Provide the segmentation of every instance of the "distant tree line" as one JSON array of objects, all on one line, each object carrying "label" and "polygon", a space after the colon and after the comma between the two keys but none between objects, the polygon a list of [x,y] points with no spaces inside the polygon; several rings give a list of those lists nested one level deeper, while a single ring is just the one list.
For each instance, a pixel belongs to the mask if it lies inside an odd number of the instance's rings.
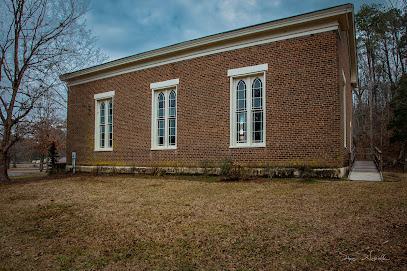
[{"label": "distant tree line", "polygon": [[[376,146],[383,151],[386,165],[399,163],[405,158],[406,144],[406,136],[403,132],[407,126],[407,119],[403,119],[403,110],[396,110],[403,101],[399,96],[403,91],[403,82],[407,69],[407,39],[406,28],[407,24],[406,5],[404,0],[399,6],[393,5],[387,6],[380,4],[362,5],[360,9],[355,15],[355,19],[357,34],[357,47],[359,78],[358,87],[354,89],[353,96],[354,100],[353,107],[353,123],[354,143],[358,149],[366,148],[372,151]],[[396,117],[398,121],[394,121]]]}]

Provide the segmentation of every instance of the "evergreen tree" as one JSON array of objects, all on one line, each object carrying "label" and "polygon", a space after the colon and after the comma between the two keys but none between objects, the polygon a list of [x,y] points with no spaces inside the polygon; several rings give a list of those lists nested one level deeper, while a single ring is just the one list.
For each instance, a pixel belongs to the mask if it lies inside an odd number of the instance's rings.
[{"label": "evergreen tree", "polygon": [[[395,95],[391,101],[390,105],[393,111],[393,117],[390,121],[388,126],[393,132],[391,139],[392,142],[400,142],[400,152],[402,156],[404,163],[406,158],[407,132],[407,74],[403,75],[394,89]],[[405,171],[406,166],[405,164],[404,169]]]}]

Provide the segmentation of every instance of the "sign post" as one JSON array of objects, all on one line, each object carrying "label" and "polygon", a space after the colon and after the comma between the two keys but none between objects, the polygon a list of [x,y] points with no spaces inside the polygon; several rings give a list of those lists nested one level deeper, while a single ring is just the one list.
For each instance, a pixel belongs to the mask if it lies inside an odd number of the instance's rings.
[{"label": "sign post", "polygon": [[72,161],[73,173],[75,173],[75,168],[76,156],[76,152],[72,152]]}]

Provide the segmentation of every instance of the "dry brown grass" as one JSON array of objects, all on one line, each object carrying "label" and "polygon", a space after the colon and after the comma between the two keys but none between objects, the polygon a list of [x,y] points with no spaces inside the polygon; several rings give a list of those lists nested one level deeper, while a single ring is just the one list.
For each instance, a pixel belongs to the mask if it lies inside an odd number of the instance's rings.
[{"label": "dry brown grass", "polygon": [[372,270],[405,270],[407,264],[407,175],[393,173],[388,176],[391,182],[375,182],[319,181],[307,183],[297,180],[258,180],[254,182],[219,182],[201,177],[138,177],[114,176],[106,177],[84,176],[0,185],[0,270],[111,269],[146,269],[175,270],[206,269],[215,270],[224,269],[287,270],[291,269],[310,270]]}]

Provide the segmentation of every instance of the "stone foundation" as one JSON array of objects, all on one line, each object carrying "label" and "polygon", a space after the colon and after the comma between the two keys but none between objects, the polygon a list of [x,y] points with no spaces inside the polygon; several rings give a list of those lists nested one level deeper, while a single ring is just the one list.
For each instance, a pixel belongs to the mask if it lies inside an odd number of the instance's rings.
[{"label": "stone foundation", "polygon": [[[189,167],[155,167],[109,166],[76,166],[75,168],[76,172],[84,172],[100,174],[149,174],[153,175],[160,174],[176,174],[201,175],[205,174],[210,175],[221,175],[221,168],[211,168]],[[296,168],[235,168],[232,170],[239,171],[240,175],[253,176],[276,177],[284,177],[288,178],[293,177],[297,178],[303,176],[304,170]],[[348,167],[342,168],[334,168],[312,169],[307,170],[311,177],[326,178],[342,178],[347,177],[348,171]],[[67,165],[66,169],[68,172],[72,170],[72,165]]]}]

